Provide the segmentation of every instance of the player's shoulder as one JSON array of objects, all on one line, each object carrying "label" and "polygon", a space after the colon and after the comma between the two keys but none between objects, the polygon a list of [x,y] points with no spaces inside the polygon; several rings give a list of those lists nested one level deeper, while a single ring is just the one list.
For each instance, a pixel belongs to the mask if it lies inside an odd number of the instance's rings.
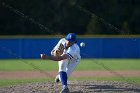
[{"label": "player's shoulder", "polygon": [[76,42],[74,45],[74,46],[79,48],[79,46]]},{"label": "player's shoulder", "polygon": [[77,43],[75,43],[71,48],[74,50],[80,50],[80,49]]}]

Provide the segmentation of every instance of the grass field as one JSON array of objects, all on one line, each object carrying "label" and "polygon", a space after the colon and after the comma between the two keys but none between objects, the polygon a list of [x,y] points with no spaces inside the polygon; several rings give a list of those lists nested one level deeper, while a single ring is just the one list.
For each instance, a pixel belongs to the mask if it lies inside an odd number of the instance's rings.
[{"label": "grass field", "polygon": [[[76,69],[76,70],[80,71],[85,70],[107,70],[103,67],[105,66],[113,70],[140,70],[140,59],[82,59],[81,62]],[[38,70],[38,68],[45,71],[45,70],[49,71],[53,71],[53,70],[57,71],[58,67],[57,62],[50,61],[46,60],[37,60],[33,59],[35,60],[0,60],[0,71],[31,71]],[[0,79],[0,86],[4,86],[16,84],[22,83],[37,82],[41,82],[50,81],[54,79],[47,78],[45,79],[17,79],[19,80],[13,79]],[[121,78],[117,77],[111,77],[93,78],[84,78],[80,77],[82,78],[70,78],[70,80],[107,80],[114,81],[112,80],[119,81],[124,81]],[[131,80],[134,80],[135,82],[140,83],[140,77],[125,77]]]},{"label": "grass field", "polygon": [[[80,63],[76,69],[77,70],[105,70],[105,67],[104,69],[103,65],[109,67],[107,68],[111,68],[113,70],[140,70],[140,59],[82,59]],[[45,60],[0,60],[0,71],[28,71],[37,70],[32,67],[33,65],[42,70],[58,70],[58,67],[57,62],[53,61]]]}]

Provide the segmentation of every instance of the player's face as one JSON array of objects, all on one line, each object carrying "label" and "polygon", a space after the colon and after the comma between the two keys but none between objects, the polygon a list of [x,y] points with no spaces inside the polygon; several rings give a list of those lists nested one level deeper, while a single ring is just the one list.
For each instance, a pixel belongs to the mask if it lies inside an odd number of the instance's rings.
[{"label": "player's face", "polygon": [[69,42],[67,39],[66,44],[67,45],[65,46],[70,47],[75,43],[73,42]]}]

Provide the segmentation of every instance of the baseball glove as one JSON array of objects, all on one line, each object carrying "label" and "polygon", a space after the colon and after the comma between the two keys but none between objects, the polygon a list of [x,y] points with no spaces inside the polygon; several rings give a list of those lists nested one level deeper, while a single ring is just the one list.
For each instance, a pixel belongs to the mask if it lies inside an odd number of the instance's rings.
[{"label": "baseball glove", "polygon": [[59,51],[62,52],[64,51],[64,45],[61,43],[58,48]]}]

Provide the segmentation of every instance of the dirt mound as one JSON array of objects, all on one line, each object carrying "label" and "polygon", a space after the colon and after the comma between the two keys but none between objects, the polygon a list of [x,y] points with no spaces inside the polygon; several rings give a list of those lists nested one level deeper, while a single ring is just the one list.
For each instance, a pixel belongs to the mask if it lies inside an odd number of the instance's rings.
[{"label": "dirt mound", "polygon": [[[114,92],[129,93],[127,92],[132,93],[140,93],[140,86],[136,85],[129,84],[127,83],[112,81],[69,81],[68,83],[69,85],[70,93],[110,93]],[[6,87],[2,88],[0,88],[0,93],[59,93],[59,92],[61,89],[61,84],[59,83],[57,84],[53,82],[45,82],[43,83],[35,83],[23,84],[15,86]]]}]

